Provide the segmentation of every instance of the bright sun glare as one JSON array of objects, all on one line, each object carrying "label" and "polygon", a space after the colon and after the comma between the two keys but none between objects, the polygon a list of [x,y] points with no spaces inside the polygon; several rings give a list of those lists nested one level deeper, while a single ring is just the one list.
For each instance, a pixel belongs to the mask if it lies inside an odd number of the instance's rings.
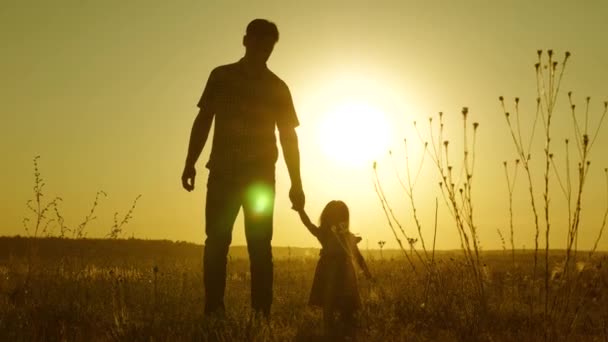
[{"label": "bright sun glare", "polygon": [[352,166],[371,165],[372,161],[388,151],[391,137],[391,130],[384,113],[376,107],[360,100],[349,100],[337,104],[326,111],[320,124],[318,141],[322,150],[327,158],[343,166],[351,167]]}]

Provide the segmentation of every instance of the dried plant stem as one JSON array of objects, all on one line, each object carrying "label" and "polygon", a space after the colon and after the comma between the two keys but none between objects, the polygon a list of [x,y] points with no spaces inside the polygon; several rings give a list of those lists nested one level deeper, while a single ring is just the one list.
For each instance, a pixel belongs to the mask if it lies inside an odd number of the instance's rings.
[{"label": "dried plant stem", "polygon": [[608,216],[608,168],[604,168],[604,172],[606,184],[606,188],[607,202],[603,217],[602,222],[599,229],[598,235],[594,243],[593,247],[590,251],[588,256],[590,260],[596,251],[600,240],[603,234],[604,229],[606,225]]},{"label": "dried plant stem", "polygon": [[385,195],[380,185],[376,169],[377,165],[378,164],[374,163],[374,185],[375,191],[381,203],[384,212],[388,222],[390,228],[401,250],[412,269],[416,274],[416,268],[410,257],[407,252],[393,224],[393,220],[391,215],[389,211],[388,203]]},{"label": "dried plant stem", "polygon": [[516,182],[518,168],[520,160],[518,158],[514,164],[514,168],[513,175],[512,179],[511,179],[506,160],[503,164],[507,183],[508,192],[509,210],[509,217],[510,239],[511,249],[512,263],[512,267],[515,268],[515,255],[514,232],[514,227],[513,196],[514,190]]}]

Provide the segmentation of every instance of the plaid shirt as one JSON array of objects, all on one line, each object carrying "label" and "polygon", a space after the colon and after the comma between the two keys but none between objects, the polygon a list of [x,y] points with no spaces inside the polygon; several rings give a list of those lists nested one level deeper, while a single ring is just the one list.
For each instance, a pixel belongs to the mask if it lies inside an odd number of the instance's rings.
[{"label": "plaid shirt", "polygon": [[280,131],[296,128],[299,124],[289,89],[283,81],[268,69],[250,71],[241,58],[239,62],[215,68],[210,75],[198,105],[204,112],[214,116],[215,122],[211,154],[207,166],[210,170],[225,173],[239,173],[251,168],[273,169],[278,157],[275,129]]}]

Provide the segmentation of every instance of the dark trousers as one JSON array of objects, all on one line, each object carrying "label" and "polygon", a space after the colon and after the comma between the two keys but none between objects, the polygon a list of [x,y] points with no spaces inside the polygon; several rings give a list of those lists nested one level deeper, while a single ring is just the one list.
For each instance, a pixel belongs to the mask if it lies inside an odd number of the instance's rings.
[{"label": "dark trousers", "polygon": [[250,262],[251,284],[251,304],[253,309],[269,316],[272,299],[273,267],[271,244],[273,229],[273,215],[275,192],[273,172],[251,172],[245,177],[228,177],[212,171],[209,176],[205,211],[206,233],[207,237],[204,248],[205,313],[212,313],[224,310],[224,297],[226,278],[227,255],[232,238],[233,225],[241,207],[244,211],[246,238]]}]

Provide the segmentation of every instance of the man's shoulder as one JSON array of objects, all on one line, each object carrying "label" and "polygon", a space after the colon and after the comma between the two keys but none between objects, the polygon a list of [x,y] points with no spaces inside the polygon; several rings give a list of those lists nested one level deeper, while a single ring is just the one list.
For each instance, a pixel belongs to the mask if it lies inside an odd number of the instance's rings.
[{"label": "man's shoulder", "polygon": [[277,75],[271,70],[270,69],[266,69],[268,70],[268,75],[269,79],[275,84],[273,85],[284,88],[288,88],[287,84]]},{"label": "man's shoulder", "polygon": [[237,71],[238,63],[239,62],[234,62],[236,63],[233,63],[222,65],[215,67],[210,74],[216,77],[219,77],[231,74]]}]

